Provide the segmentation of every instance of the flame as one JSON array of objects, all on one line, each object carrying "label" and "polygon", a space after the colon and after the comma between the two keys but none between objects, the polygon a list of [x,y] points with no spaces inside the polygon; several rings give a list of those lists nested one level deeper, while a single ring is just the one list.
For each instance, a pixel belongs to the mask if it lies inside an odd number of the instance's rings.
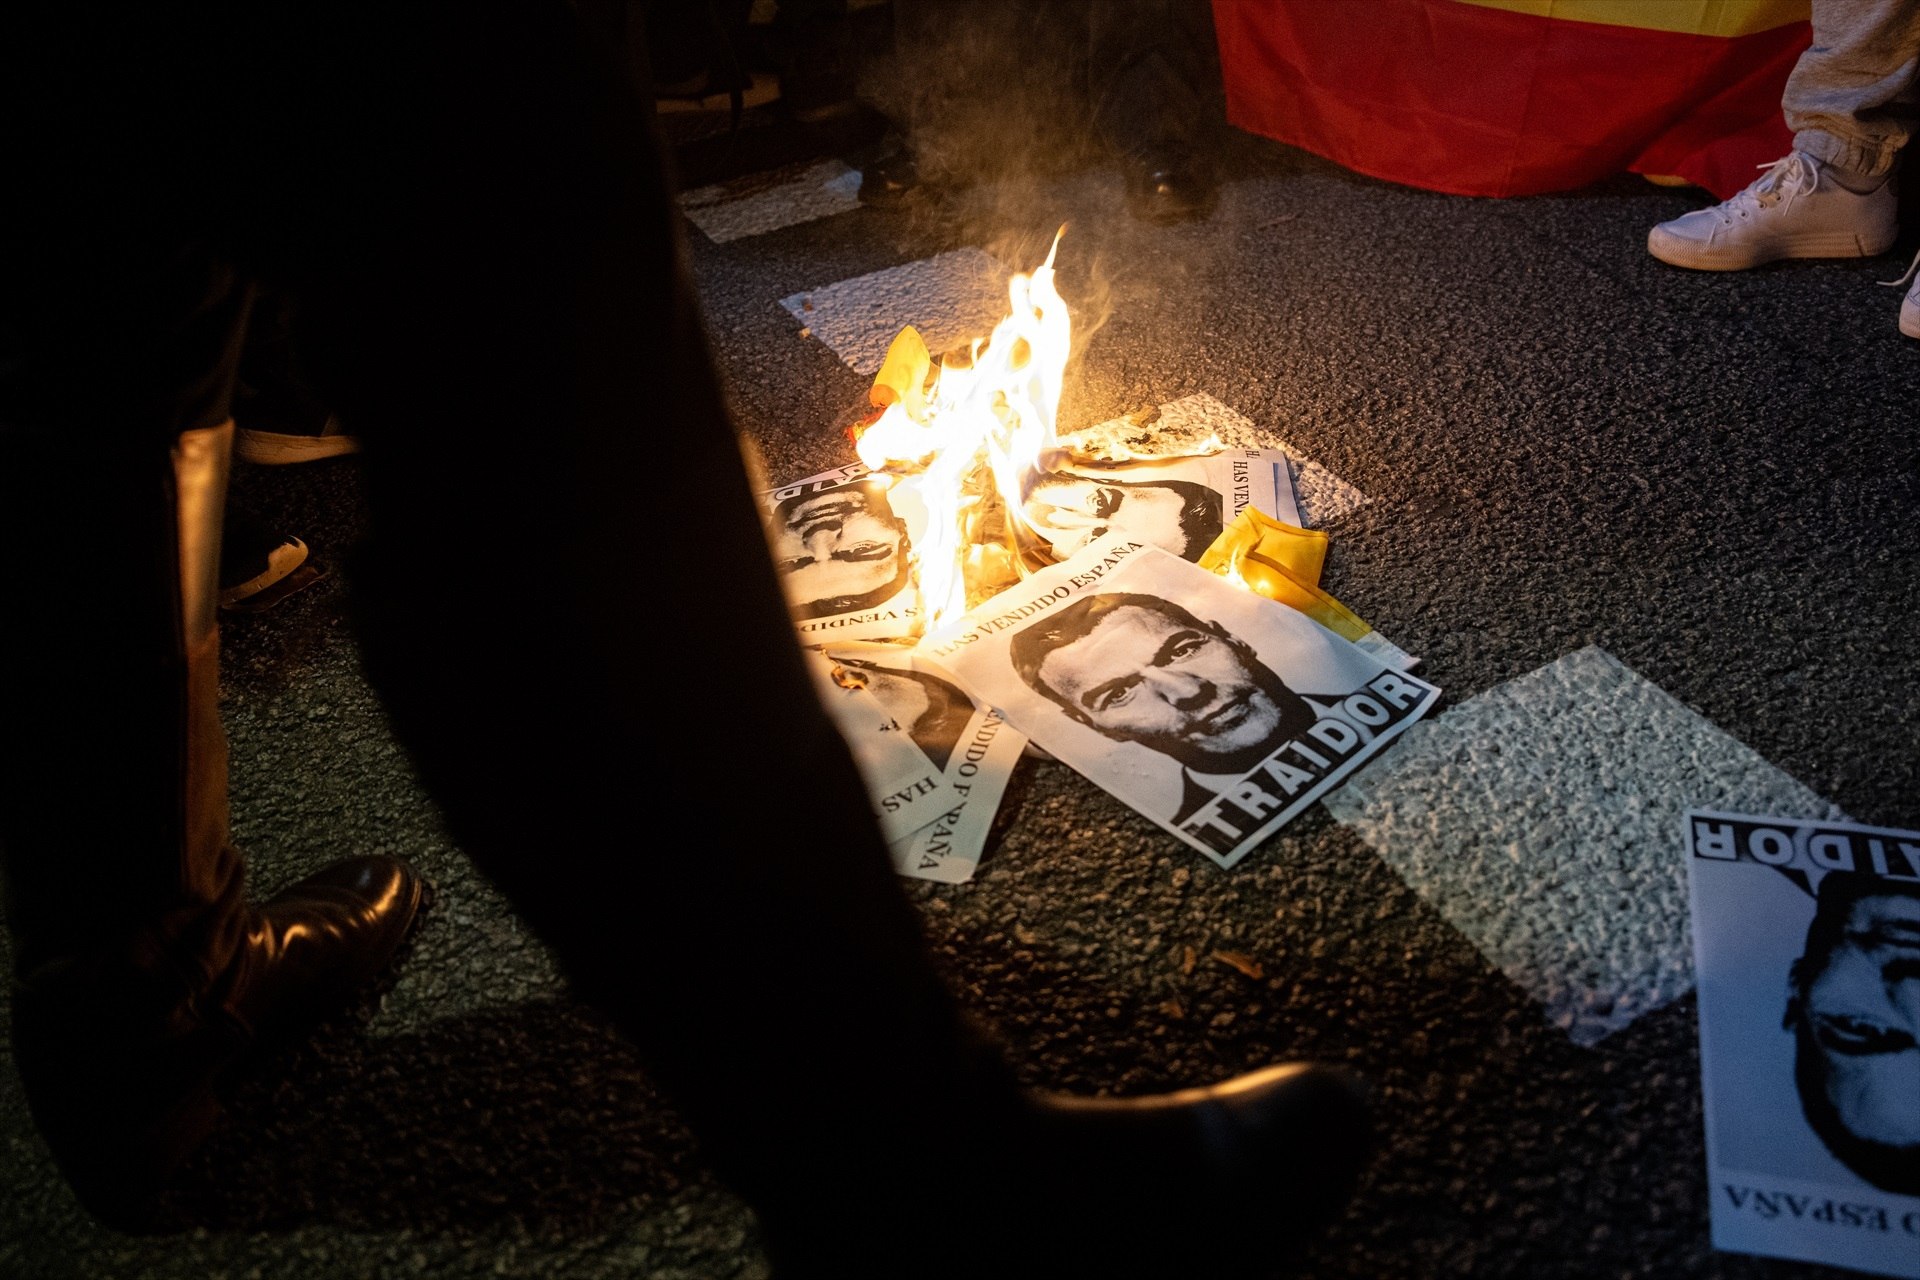
[{"label": "flame", "polygon": [[969,582],[1003,582],[1022,570],[1014,535],[1024,482],[1057,447],[1057,413],[1071,346],[1071,317],[1053,279],[1062,226],[1042,264],[1031,273],[1014,274],[1008,283],[1009,313],[984,342],[974,341],[963,360],[943,359],[936,371],[919,335],[909,327],[896,339],[876,380],[872,399],[881,412],[855,442],[859,459],[875,471],[895,477],[888,499],[918,529],[914,549],[927,628],[933,630],[969,608]]},{"label": "flame", "polygon": [[1145,438],[1103,440],[1085,443],[1069,441],[1060,452],[1063,461],[1078,461],[1109,465],[1122,465],[1133,462],[1151,461],[1184,456],[1205,456],[1222,452],[1227,447],[1216,432],[1211,432],[1204,439],[1191,445],[1178,447],[1177,452],[1169,452],[1165,442],[1155,440],[1153,449],[1137,450],[1132,445]]},{"label": "flame", "polygon": [[1227,562],[1224,567],[1215,570],[1216,574],[1232,585],[1250,592],[1257,592],[1256,588],[1240,571],[1240,558],[1236,552]]},{"label": "flame", "polygon": [[843,689],[867,688],[870,682],[869,676],[863,671],[848,667],[836,661],[830,669],[830,678],[835,685]]}]

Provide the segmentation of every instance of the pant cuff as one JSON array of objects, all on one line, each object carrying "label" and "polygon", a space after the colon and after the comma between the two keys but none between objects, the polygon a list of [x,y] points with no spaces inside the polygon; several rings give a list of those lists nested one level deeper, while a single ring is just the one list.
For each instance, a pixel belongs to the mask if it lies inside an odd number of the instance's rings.
[{"label": "pant cuff", "polygon": [[1823,130],[1810,129],[1797,132],[1794,137],[1794,148],[1848,177],[1869,183],[1892,174],[1900,149],[1894,145],[1846,139]]}]

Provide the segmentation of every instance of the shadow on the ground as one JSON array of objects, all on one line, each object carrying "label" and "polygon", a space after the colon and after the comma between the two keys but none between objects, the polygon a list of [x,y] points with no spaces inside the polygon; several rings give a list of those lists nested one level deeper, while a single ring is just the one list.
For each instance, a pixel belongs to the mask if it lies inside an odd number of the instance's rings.
[{"label": "shadow on the ground", "polygon": [[169,1197],[164,1229],[257,1230],[286,1228],[318,1220],[362,1231],[482,1226],[505,1219],[580,1228],[710,1180],[682,1123],[644,1077],[637,1053],[589,1008],[552,1001],[514,1007],[447,1021],[422,1034],[379,1038],[343,1027],[258,1066],[235,1091],[224,1128],[195,1159]]}]

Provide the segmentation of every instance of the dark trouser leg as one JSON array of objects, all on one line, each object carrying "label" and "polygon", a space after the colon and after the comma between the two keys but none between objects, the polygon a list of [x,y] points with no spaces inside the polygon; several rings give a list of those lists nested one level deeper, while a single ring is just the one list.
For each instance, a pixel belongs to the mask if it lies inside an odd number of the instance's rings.
[{"label": "dark trouser leg", "polygon": [[[4,452],[0,586],[22,609],[9,629],[15,676],[0,683],[0,760],[9,914],[17,938],[15,962],[26,974],[57,968],[69,951],[119,951],[127,957],[180,953],[180,973],[152,965],[153,984],[201,985],[222,967],[237,938],[240,863],[226,846],[225,746],[218,719],[214,575],[230,433],[226,417],[249,292],[233,272],[192,249],[146,267],[140,308],[102,286],[97,271],[141,270],[130,262],[91,262],[64,275],[67,298],[21,298],[41,320],[85,331],[59,335],[61,345],[89,356],[71,365],[25,357],[6,382],[0,422]],[[165,383],[171,398],[152,400],[132,388]],[[161,988],[136,998],[165,1008],[173,991]]]},{"label": "dark trouser leg", "polygon": [[216,1078],[259,1038],[303,1029],[332,1012],[390,961],[419,905],[419,881],[392,859],[354,859],[323,870],[256,908],[245,899],[241,858],[227,841],[226,743],[219,719],[215,601],[235,373],[253,287],[236,262],[237,230],[265,193],[234,186],[245,123],[266,118],[248,77],[281,73],[204,10],[140,9],[106,22],[66,6],[14,7],[0,19],[0,81],[8,117],[37,123],[0,134],[0,166],[21,188],[11,225],[22,233],[0,269],[0,595],[8,601],[8,679],[0,682],[0,851],[16,974],[13,1051],[30,1106],[62,1169],[87,1206],[120,1226],[143,1221],[161,1180],[214,1122]]},{"label": "dark trouser leg", "polygon": [[1092,0],[1087,4],[1088,58],[1088,95],[1103,142],[1122,155],[1160,146],[1190,148],[1210,142],[1219,108],[1217,102],[1218,68],[1209,6],[1196,0]]},{"label": "dark trouser leg", "polygon": [[1216,189],[1214,151],[1221,114],[1216,87],[1219,80],[1209,6],[1190,0],[1093,0],[1088,6],[1089,71],[1088,86],[1096,132],[1122,171],[1129,209],[1138,219],[1165,224],[1207,214],[1213,206]]},{"label": "dark trouser leg", "polygon": [[[231,424],[225,421],[248,289],[200,250],[118,259],[104,246],[82,259],[46,264],[9,298],[45,327],[20,331],[0,406],[0,594],[18,609],[9,625],[10,678],[0,682],[0,825],[16,974],[16,1056],[41,1123],[82,1197],[97,1204],[121,1146],[152,1157],[154,1177],[208,1122],[206,1081],[172,1076],[165,1062],[196,1072],[208,1055],[168,1056],[181,1040],[216,1035],[191,1014],[233,959],[245,926],[241,860],[227,842],[226,749],[217,711],[216,573]],[[150,1058],[154,1070],[125,1079],[129,1054]]]},{"label": "dark trouser leg", "polygon": [[[328,408],[314,394],[300,360],[296,338],[297,324],[290,299],[283,294],[267,293],[258,300],[250,319],[241,358],[233,412],[239,430],[297,438],[320,436],[328,419]],[[258,460],[279,461],[263,455]],[[327,456],[316,448],[315,456]]]},{"label": "dark trouser leg", "polygon": [[1014,1095],[992,1058],[972,1048],[891,870],[856,773],[802,666],[681,261],[678,222],[638,107],[586,49],[562,6],[525,6],[460,22],[422,74],[423,118],[405,233],[310,298],[333,378],[327,398],[362,429],[376,535],[354,585],[366,589],[368,666],[461,843],[560,955],[575,980],[643,1049],[721,1167],[763,1212],[777,1238],[861,1225],[860,1249],[919,1226],[866,1199],[925,1193],[888,1177],[950,1158],[955,1176]]}]

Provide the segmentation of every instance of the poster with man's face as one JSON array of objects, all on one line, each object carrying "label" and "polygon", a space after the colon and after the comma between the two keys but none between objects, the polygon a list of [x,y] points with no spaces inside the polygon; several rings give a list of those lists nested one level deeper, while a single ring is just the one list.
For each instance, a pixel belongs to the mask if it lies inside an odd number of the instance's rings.
[{"label": "poster with man's face", "polygon": [[1891,1276],[1920,1277],[1920,832],[1695,809],[1687,813],[1685,836],[1695,949],[1712,1231],[1716,1249],[1821,1263]]},{"label": "poster with man's face", "polygon": [[1122,463],[1059,459],[1054,467],[1029,477],[1022,489],[1022,516],[1055,560],[1066,560],[1097,539],[1113,533],[1151,544],[1191,562],[1198,559],[1240,513],[1250,507],[1274,519],[1298,525],[1299,514],[1285,452],[1275,449],[1230,449],[1211,454]]},{"label": "poster with man's face", "polygon": [[913,569],[911,520],[918,510],[894,501],[891,478],[857,463],[770,490],[760,495],[767,535],[789,609],[804,644],[850,639],[884,639],[918,634],[921,610]]},{"label": "poster with man's face", "polygon": [[1238,587],[1157,547],[1122,535],[1109,535],[972,610],[961,621],[926,637],[915,652],[943,666],[1041,747],[1227,868],[1374,754],[1434,705],[1439,689],[1388,665],[1296,611]]},{"label": "poster with man's face", "polygon": [[879,702],[941,771],[952,797],[936,818],[912,833],[892,839],[889,845],[896,870],[904,875],[946,883],[969,881],[980,863],[994,818],[1028,739],[991,707],[976,702],[952,677],[898,644],[849,642],[827,645],[822,652],[835,663],[834,678],[840,684],[858,684]]},{"label": "poster with man's face", "polygon": [[932,822],[951,809],[956,798],[940,766],[933,762],[882,702],[859,681],[847,679],[825,655],[814,648],[802,651],[820,698],[846,744],[864,784],[874,817],[887,841],[902,839]]}]

